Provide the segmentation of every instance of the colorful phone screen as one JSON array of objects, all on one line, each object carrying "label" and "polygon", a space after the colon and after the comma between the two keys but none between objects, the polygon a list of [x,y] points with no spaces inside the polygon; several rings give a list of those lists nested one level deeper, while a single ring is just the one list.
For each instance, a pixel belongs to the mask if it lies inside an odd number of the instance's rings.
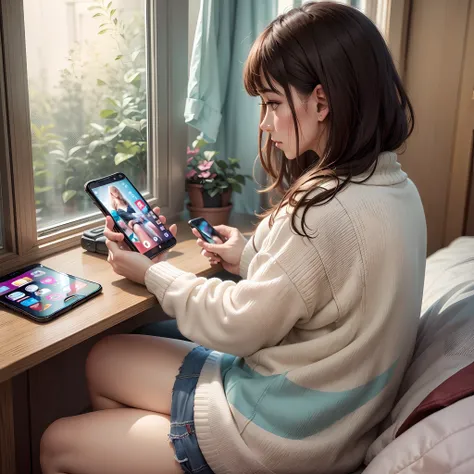
[{"label": "colorful phone screen", "polygon": [[120,179],[116,177],[113,181],[105,184],[95,184],[91,187],[91,191],[104,208],[108,211],[117,225],[139,252],[150,257],[169,247],[171,242],[175,242],[174,237],[150,208],[148,204],[137,190],[125,176]]},{"label": "colorful phone screen", "polygon": [[221,237],[218,234],[215,230],[205,219],[201,218],[202,219],[194,219],[193,222],[197,229],[200,233],[203,238],[209,243],[215,243],[213,236]]},{"label": "colorful phone screen", "polygon": [[48,318],[58,311],[98,291],[101,287],[97,283],[77,278],[40,265],[30,267],[23,272],[21,271],[0,280],[0,301],[12,307],[20,309],[30,314],[36,318]]}]

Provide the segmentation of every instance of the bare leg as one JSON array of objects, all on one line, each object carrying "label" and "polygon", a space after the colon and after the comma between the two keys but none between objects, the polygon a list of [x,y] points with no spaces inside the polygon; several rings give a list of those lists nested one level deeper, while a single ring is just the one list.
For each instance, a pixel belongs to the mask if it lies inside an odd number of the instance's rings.
[{"label": "bare leg", "polygon": [[47,429],[41,441],[41,463],[44,474],[116,474],[127,473],[146,474],[150,472],[164,474],[181,472],[180,466],[174,459],[174,450],[168,439],[172,389],[177,374],[185,356],[194,347],[194,343],[141,335],[118,335],[106,337],[96,344],[89,355],[86,366],[86,371],[93,407],[101,411],[58,420]]},{"label": "bare leg", "polygon": [[175,379],[184,358],[196,345],[190,342],[143,335],[117,335],[104,338],[96,344],[89,355],[86,366],[86,372],[92,404],[95,410],[125,407],[132,407],[169,415],[171,407],[171,394]]},{"label": "bare leg", "polygon": [[182,470],[175,458],[174,449],[168,439],[169,427],[169,417],[137,409],[110,409],[58,420],[47,429],[41,441],[41,464],[43,474],[182,474]]}]

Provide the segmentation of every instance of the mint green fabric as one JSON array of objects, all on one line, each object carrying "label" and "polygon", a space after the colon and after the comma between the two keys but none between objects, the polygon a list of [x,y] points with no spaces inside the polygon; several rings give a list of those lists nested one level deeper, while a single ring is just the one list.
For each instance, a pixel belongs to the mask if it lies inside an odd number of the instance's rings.
[{"label": "mint green fabric", "polygon": [[[220,0],[202,0],[193,46],[188,87],[188,93],[184,115],[186,122],[201,132],[206,140],[215,144],[214,148],[220,153],[221,157],[234,157],[240,159],[242,173],[252,175],[254,165],[258,152],[259,99],[248,96],[243,86],[242,73],[244,64],[252,44],[259,34],[277,15],[278,0]],[[234,212],[250,213],[260,210],[260,196],[256,191],[260,186],[248,180],[241,194],[233,193]],[[261,168],[258,163],[255,169],[256,180],[261,182]]]},{"label": "mint green fabric", "polygon": [[[267,376],[262,375],[247,365],[244,359],[226,355],[221,365],[221,369],[227,400],[246,418],[266,431],[283,438],[294,440],[301,440],[319,433],[348,415],[354,412],[379,395],[389,384],[396,370],[398,359],[387,370],[363,384],[347,390],[337,391],[321,391],[301,386],[288,379],[287,373]],[[293,400],[299,400],[296,405]]]}]

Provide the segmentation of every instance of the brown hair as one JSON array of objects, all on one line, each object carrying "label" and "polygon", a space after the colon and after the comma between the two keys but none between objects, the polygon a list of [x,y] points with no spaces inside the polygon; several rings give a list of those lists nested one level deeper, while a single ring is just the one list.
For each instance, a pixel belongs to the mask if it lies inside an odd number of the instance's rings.
[{"label": "brown hair", "polygon": [[[128,206],[129,202],[125,199],[122,193],[116,186],[112,185],[108,187],[109,196],[109,200],[111,208],[117,211],[119,206],[118,207],[117,200],[122,205]],[[112,190],[116,192],[115,193],[119,196],[114,196],[111,192]]]},{"label": "brown hair", "polygon": [[[269,24],[254,43],[244,68],[244,85],[249,95],[258,96],[260,91],[268,87],[276,93],[275,82],[282,86],[292,114],[296,136],[297,156],[295,160],[286,160],[268,136],[263,153],[262,138],[263,132],[259,130],[259,155],[262,166],[272,180],[272,184],[258,193],[276,190],[282,195],[280,202],[258,216],[262,218],[271,214],[270,227],[279,211],[284,205],[296,206],[292,215],[291,224],[294,231],[303,236],[295,227],[296,212],[302,207],[302,232],[309,237],[305,230],[305,214],[311,206],[328,203],[357,176],[370,170],[367,180],[375,170],[379,154],[384,151],[394,151],[401,147],[413,130],[414,120],[413,110],[384,40],[377,28],[366,16],[354,8],[340,4],[327,2],[308,2],[279,16]],[[311,150],[299,154],[298,122],[290,90],[291,84],[301,96],[309,96],[319,83],[323,87],[329,106],[326,147],[321,157]],[[335,186],[325,190],[322,185],[334,180]],[[308,195],[317,189],[321,190],[309,199]]]}]

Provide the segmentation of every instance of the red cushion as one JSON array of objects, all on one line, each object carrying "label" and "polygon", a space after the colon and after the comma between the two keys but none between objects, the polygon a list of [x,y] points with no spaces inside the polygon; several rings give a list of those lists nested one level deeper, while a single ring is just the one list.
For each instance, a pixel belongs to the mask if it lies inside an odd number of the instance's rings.
[{"label": "red cushion", "polygon": [[474,362],[458,371],[431,392],[409,416],[396,433],[397,437],[414,425],[431,414],[448,406],[462,399],[474,394]]}]

